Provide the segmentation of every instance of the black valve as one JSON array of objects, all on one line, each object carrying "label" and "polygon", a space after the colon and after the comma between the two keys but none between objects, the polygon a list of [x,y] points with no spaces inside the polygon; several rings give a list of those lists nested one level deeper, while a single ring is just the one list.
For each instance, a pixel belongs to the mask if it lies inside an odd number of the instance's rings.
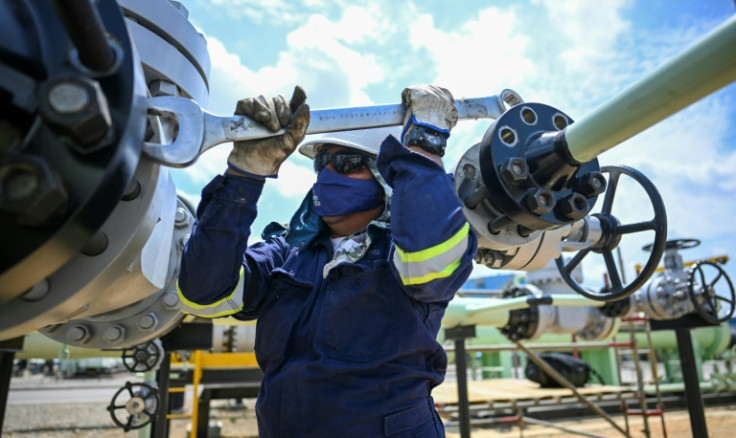
[{"label": "black valve", "polygon": [[159,404],[158,390],[152,386],[144,383],[136,383],[126,382],[125,385],[116,392],[107,408],[114,423],[120,427],[126,432],[135,429],[140,429],[156,421]]},{"label": "black valve", "polygon": [[125,350],[124,349],[122,355],[123,363],[127,370],[131,372],[145,372],[153,370],[160,362],[163,356],[163,349],[159,343],[155,341],[150,341]]},{"label": "black valve", "polygon": [[696,312],[704,319],[712,324],[719,324],[729,320],[733,315],[736,298],[733,285],[728,275],[719,265],[710,261],[699,261],[691,267],[688,277],[688,295],[695,308]]},{"label": "black valve", "polygon": [[[623,166],[610,166],[602,168],[602,172],[611,174],[600,213],[593,214],[600,222],[602,235],[597,244],[581,250],[567,262],[561,256],[555,260],[564,281],[578,293],[590,299],[601,301],[616,301],[627,297],[643,286],[654,273],[665,250],[667,233],[667,225],[666,212],[662,198],[653,183],[637,170]],[[613,212],[613,202],[621,175],[631,178],[644,189],[653,208],[653,218],[630,224],[621,224]],[[639,274],[630,282],[625,284],[622,278],[613,253],[618,246],[623,235],[639,233],[644,231],[653,231],[655,235],[648,260]],[[585,289],[572,278],[572,271],[591,253],[600,254],[603,258],[611,284],[610,286],[598,292]]]},{"label": "black valve", "polygon": [[[511,310],[509,313],[509,318],[507,324],[498,330],[511,341],[523,340],[531,338],[537,330],[539,319],[539,311],[537,306],[530,306],[526,308]],[[533,294],[526,288],[514,286],[503,291],[502,298],[533,297]]]}]

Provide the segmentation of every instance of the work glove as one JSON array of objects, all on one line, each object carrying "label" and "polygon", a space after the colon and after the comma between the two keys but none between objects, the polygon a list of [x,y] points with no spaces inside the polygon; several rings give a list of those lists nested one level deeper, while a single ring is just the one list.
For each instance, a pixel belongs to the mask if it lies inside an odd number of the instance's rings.
[{"label": "work glove", "polygon": [[417,146],[432,154],[443,156],[445,151],[446,141],[450,134],[451,129],[456,125],[458,118],[457,109],[452,95],[447,89],[431,85],[414,85],[403,90],[402,95],[402,104],[405,110],[401,140],[405,146]]},{"label": "work glove", "polygon": [[227,160],[229,169],[245,175],[259,177],[276,177],[280,166],[304,138],[310,121],[309,107],[306,103],[306,94],[300,86],[296,86],[289,102],[281,95],[269,99],[262,96],[242,99],[237,103],[235,115],[244,115],[262,124],[273,133],[284,127],[285,132],[277,136],[254,140],[234,142],[233,149]]}]

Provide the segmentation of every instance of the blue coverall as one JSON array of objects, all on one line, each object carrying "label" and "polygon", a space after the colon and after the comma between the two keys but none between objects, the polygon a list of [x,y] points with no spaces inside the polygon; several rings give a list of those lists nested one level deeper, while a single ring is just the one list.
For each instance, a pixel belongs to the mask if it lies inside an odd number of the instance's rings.
[{"label": "blue coverall", "polygon": [[446,306],[470,274],[477,240],[465,219],[449,175],[435,162],[402,146],[393,136],[382,143],[377,162],[378,170],[393,190],[390,229],[368,225],[371,244],[358,262],[338,265],[323,279],[323,267],[333,257],[333,248],[326,232],[302,248],[289,245],[283,237],[273,237],[246,247],[263,182],[230,175],[217,177],[204,188],[196,222],[182,258],[178,289],[185,311],[207,317],[231,315],[239,319],[257,319],[255,353],[264,375],[256,405],[260,437],[444,437],[443,427],[429,392],[445,379],[447,355],[436,339]]}]

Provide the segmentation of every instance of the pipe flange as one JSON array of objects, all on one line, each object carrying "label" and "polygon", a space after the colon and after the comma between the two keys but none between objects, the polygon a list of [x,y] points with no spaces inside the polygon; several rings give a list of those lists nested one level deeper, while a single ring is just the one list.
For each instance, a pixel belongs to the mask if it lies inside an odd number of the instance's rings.
[{"label": "pipe flange", "polygon": [[[511,341],[517,341],[532,338],[537,329],[539,321],[539,310],[535,305],[527,308],[513,310],[509,312],[509,318],[507,324],[498,330]],[[502,298],[531,297],[535,295],[526,288],[514,286],[503,291]]]},{"label": "pipe flange", "polygon": [[481,174],[487,188],[489,201],[514,223],[532,230],[544,230],[559,227],[584,217],[592,208],[599,194],[605,189],[605,181],[600,173],[597,159],[584,163],[578,163],[570,158],[560,157],[566,153],[555,145],[555,135],[573,122],[570,117],[553,107],[537,103],[525,103],[510,108],[495,121],[487,131],[480,145]]}]

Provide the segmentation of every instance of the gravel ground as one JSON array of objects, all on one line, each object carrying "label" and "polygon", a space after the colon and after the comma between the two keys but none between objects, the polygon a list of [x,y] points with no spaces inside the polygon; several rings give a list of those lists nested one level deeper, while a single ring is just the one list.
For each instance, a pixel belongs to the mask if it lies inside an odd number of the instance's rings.
[{"label": "gravel ground", "polygon": [[[126,382],[141,383],[143,377],[125,373],[117,375],[88,379],[59,379],[38,375],[11,379],[11,387],[1,437],[26,438],[92,438],[139,437],[141,431],[137,429],[126,432],[115,424],[107,408],[113,397]],[[210,418],[220,424],[223,437],[244,438],[257,437],[257,426],[254,413],[255,399],[244,399],[242,403],[237,404],[229,400],[215,400],[211,402]],[[189,419],[177,419],[170,422],[170,437],[188,437]],[[131,399],[127,392],[123,392],[114,399],[118,406],[124,404]],[[124,422],[128,419],[128,412],[122,407],[114,411],[119,421]],[[191,412],[191,390],[187,390],[186,404],[182,412]],[[148,433],[140,435],[148,437]]]},{"label": "gravel ground", "polygon": [[[140,433],[135,430],[125,433],[120,428],[114,427],[103,403],[81,403],[74,406],[60,404],[8,406],[2,437],[13,438],[102,438],[137,437]],[[221,437],[226,438],[258,438],[253,409],[235,407],[224,401],[212,410],[212,418],[222,424]],[[707,423],[709,434],[712,438],[732,437],[736,428],[736,406],[706,408]],[[561,426],[600,436],[621,437],[609,424],[601,419],[590,419],[572,420],[555,423]],[[666,412],[665,419],[668,438],[688,438],[692,436],[688,414],[684,411]],[[473,429],[472,438],[509,438],[522,436],[516,424],[507,426],[484,429]],[[527,438],[558,437],[574,436],[568,432],[527,424],[522,435]],[[183,438],[187,436],[187,420],[173,420],[169,437]],[[632,437],[644,437],[641,418],[632,418],[630,424]],[[664,437],[659,419],[653,417],[650,422],[651,437]],[[448,430],[448,438],[459,438],[459,433]],[[613,417],[622,428],[624,424],[622,417]],[[252,406],[253,400],[246,400],[246,406]]]},{"label": "gravel ground", "polygon": [[[561,430],[535,425],[525,424],[522,436],[518,425],[508,425],[502,428],[472,429],[472,438],[510,438],[514,437],[535,438],[555,438],[581,436]],[[688,412],[684,410],[665,412],[665,423],[666,435],[663,431],[660,417],[649,417],[650,438],[693,438]],[[706,407],[706,418],[708,434],[712,438],[729,438],[735,436],[736,424],[736,405],[727,407]],[[599,418],[587,418],[574,420],[556,421],[555,425],[590,434],[589,436],[612,437],[617,438],[623,436],[604,420]],[[642,417],[629,417],[629,433],[632,438],[642,438],[648,436],[644,432]],[[625,423],[622,416],[611,416],[617,425],[625,429]],[[459,438],[460,434],[448,431],[447,438]]]},{"label": "gravel ground", "polygon": [[[103,381],[97,380],[87,381],[35,382],[22,378],[26,382],[11,381],[11,398],[6,410],[2,437],[13,438],[107,438],[148,436],[139,434],[138,429],[126,432],[114,425],[107,408],[111,400],[60,403],[47,401],[42,397],[36,402],[13,403],[12,392],[32,389],[33,385],[44,387],[56,387],[48,391],[64,390],[63,386],[106,386],[114,394],[113,386],[130,379],[130,376],[121,376],[119,380]],[[257,438],[257,427],[253,408],[255,399],[245,399],[243,404],[238,405],[228,400],[214,400],[211,409],[211,419],[221,424],[221,438]],[[472,438],[551,437],[564,437],[575,436],[569,432],[528,424],[524,426],[523,436],[517,424],[472,430]],[[706,408],[707,425],[710,437],[717,438],[735,436],[736,424],[736,399],[734,405]],[[613,437],[621,436],[609,423],[597,418],[559,421],[555,424],[595,435]],[[688,414],[685,410],[669,411],[665,414],[667,438],[684,438],[692,436]],[[187,438],[188,419],[172,420],[169,437]],[[644,437],[641,417],[630,417],[632,437]],[[664,437],[659,418],[650,418],[650,437]],[[448,438],[459,438],[457,431],[448,429]],[[615,416],[615,422],[624,428],[623,417]],[[190,410],[188,400],[185,410]]]},{"label": "gravel ground", "polygon": [[[108,402],[91,402],[87,403],[61,404],[31,404],[9,405],[6,410],[5,420],[2,437],[22,438],[95,438],[138,437],[140,430],[132,430],[127,433],[115,425],[106,409]],[[237,407],[227,401],[214,401],[211,410],[211,420],[221,423],[221,437],[240,438],[257,438],[257,428],[254,411],[247,406],[254,406],[255,400],[245,399],[245,407]],[[183,438],[188,436],[189,419],[180,419],[171,421],[169,436]]]}]

